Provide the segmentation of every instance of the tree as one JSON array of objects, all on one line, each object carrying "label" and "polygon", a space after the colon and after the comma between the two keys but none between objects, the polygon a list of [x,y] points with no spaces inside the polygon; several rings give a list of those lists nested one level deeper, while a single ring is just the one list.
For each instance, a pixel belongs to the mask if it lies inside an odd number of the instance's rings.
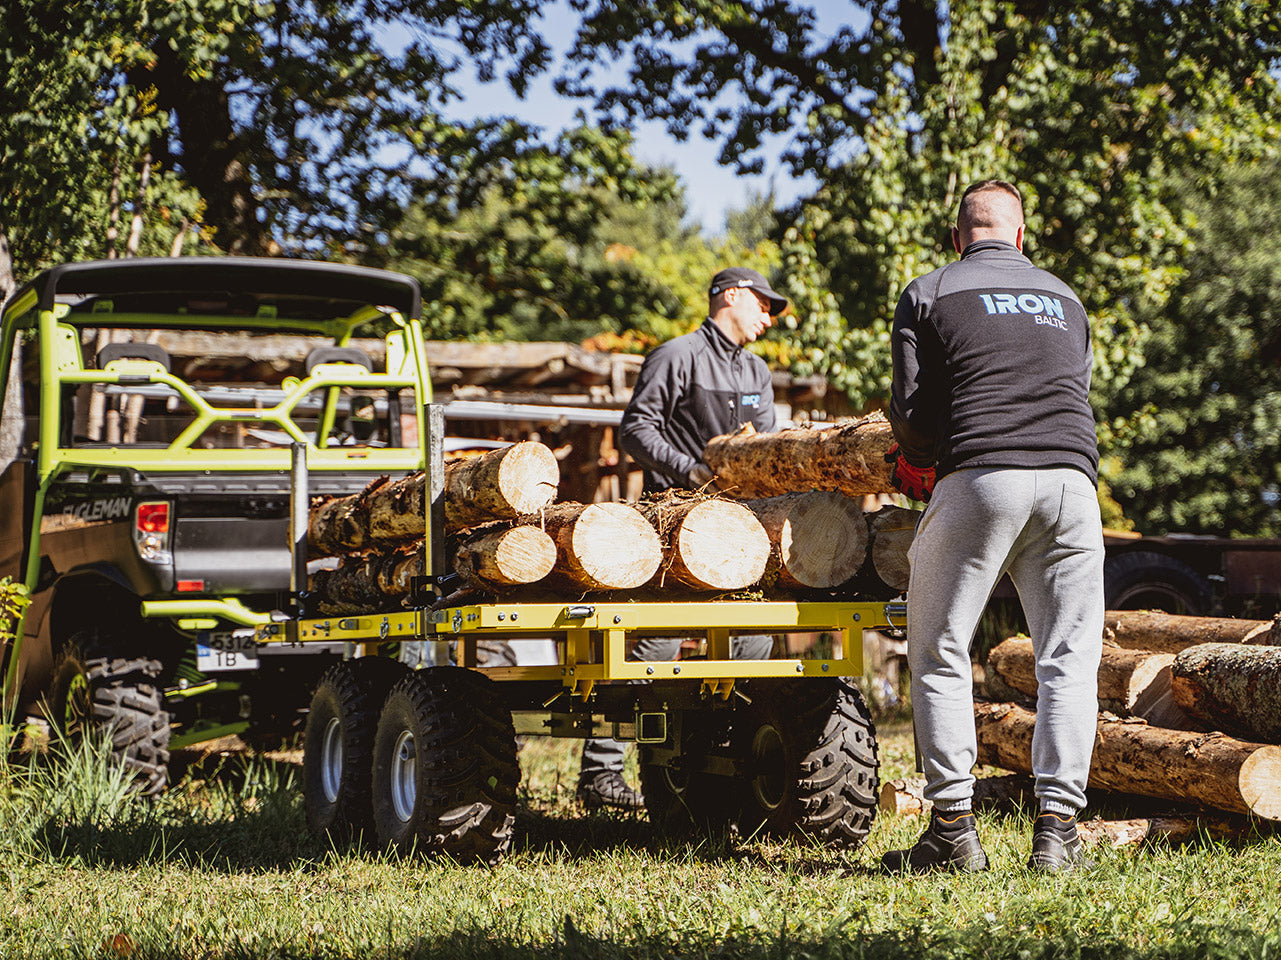
[{"label": "tree", "polygon": [[1141,428],[1134,431],[1126,455],[1111,466],[1113,493],[1144,533],[1186,532],[1281,537],[1281,254],[1274,243],[1260,240],[1281,236],[1281,160],[1272,157],[1225,171],[1220,184],[1202,173],[1178,180],[1187,207],[1195,217],[1185,269],[1161,318],[1152,318],[1145,363],[1118,397],[1122,407]]}]

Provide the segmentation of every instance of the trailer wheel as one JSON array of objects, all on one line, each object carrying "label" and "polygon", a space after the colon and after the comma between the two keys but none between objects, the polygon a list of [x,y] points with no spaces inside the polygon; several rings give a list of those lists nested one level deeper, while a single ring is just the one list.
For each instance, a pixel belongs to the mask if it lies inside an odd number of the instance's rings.
[{"label": "trailer wheel", "polygon": [[1104,565],[1105,596],[1107,609],[1158,609],[1167,613],[1200,616],[1210,612],[1212,591],[1209,582],[1193,568],[1178,559],[1156,552],[1141,550],[1121,553],[1107,558]]},{"label": "trailer wheel", "polygon": [[741,829],[746,836],[760,831],[773,836],[799,835],[813,837],[835,847],[856,848],[865,841],[876,812],[879,763],[873,721],[858,689],[846,680],[791,681],[785,690],[757,687],[747,723],[736,723],[736,748],[745,765]]},{"label": "trailer wheel", "polygon": [[378,657],[365,657],[334,664],[322,676],[311,699],[304,740],[303,781],[304,805],[308,824],[316,833],[348,836],[372,830],[371,777],[373,742],[380,708],[391,686],[407,671],[395,661]]},{"label": "trailer wheel", "polygon": [[110,739],[114,755],[133,776],[132,790],[147,796],[163,792],[168,780],[170,717],[163,705],[163,697],[156,680],[162,670],[160,662],[151,658],[98,656],[101,645],[92,634],[78,634],[69,641],[55,665],[49,700],[49,720],[72,742],[99,730]]},{"label": "trailer wheel", "polygon": [[446,855],[460,862],[495,862],[509,850],[514,832],[516,796],[520,772],[511,713],[500,700],[493,682],[473,671],[448,666],[422,670],[398,682],[389,693],[380,717],[374,745],[373,808],[375,831],[380,841],[402,852],[417,851]]}]

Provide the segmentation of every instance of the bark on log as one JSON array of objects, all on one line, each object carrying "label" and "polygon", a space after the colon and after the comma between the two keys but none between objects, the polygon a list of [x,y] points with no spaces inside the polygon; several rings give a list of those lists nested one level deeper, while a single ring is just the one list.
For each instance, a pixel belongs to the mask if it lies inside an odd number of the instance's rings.
[{"label": "bark on log", "polygon": [[514,586],[534,583],[548,576],[554,568],[557,552],[555,543],[545,531],[533,525],[518,525],[462,539],[456,550],[454,568],[465,580],[495,586]]},{"label": "bark on log", "polygon": [[634,589],[649,581],[658,570],[663,557],[658,533],[636,508],[620,503],[600,503],[592,504],[564,503],[548,507],[543,513],[543,526],[557,546],[556,572],[583,588],[592,590]]},{"label": "bark on log", "polygon": [[1207,643],[1232,643],[1275,644],[1272,634],[1273,621],[1169,615],[1158,611],[1108,611],[1105,616],[1104,643],[1124,648],[1176,653],[1187,647]]},{"label": "bark on log", "polygon": [[908,560],[908,550],[914,537],[917,523],[923,511],[892,506],[883,506],[878,510],[867,514],[870,543],[868,573],[895,595],[907,591],[910,570]]},{"label": "bark on log", "polygon": [[[1101,709],[1122,715],[1143,716],[1143,710],[1161,699],[1170,690],[1171,666],[1175,658],[1174,654],[1126,650],[1114,647],[1104,647],[1098,674],[1098,696]],[[1036,664],[1032,641],[1027,638],[1015,637],[1004,640],[990,651],[987,667],[990,675],[994,671],[1002,681],[1026,696],[1036,697],[1038,690],[1035,668]]]},{"label": "bark on log", "polygon": [[[1234,813],[1248,813],[1270,820],[1281,820],[1281,747],[1241,741],[1218,733],[1193,733],[1155,728],[1140,720],[1099,720],[1089,780],[1090,787],[1169,800],[1180,800]],[[975,713],[978,742],[978,761],[1018,772],[1031,773],[1031,746],[1035,717],[1032,712],[1013,704],[975,703]]]},{"label": "bark on log", "polygon": [[850,497],[895,492],[889,480],[889,465],[882,459],[893,441],[890,425],[883,415],[877,414],[860,420],[817,427],[795,428],[761,435],[748,426],[736,433],[713,438],[705,446],[703,458],[715,474],[718,487],[728,495],[743,499],[757,499],[810,490],[832,490]]},{"label": "bark on log", "polygon": [[770,565],[764,577],[786,587],[824,589],[835,587],[849,580],[858,572],[867,554],[868,528],[859,504],[844,495],[829,491],[813,491],[743,502],[759,519],[770,541]]},{"label": "bark on log", "polygon": [[653,525],[662,544],[663,559],[658,576],[661,585],[671,578],[698,590],[739,590],[756,584],[765,572],[771,551],[770,540],[757,516],[743,505],[722,499],[663,498],[643,505],[640,510]]},{"label": "bark on log", "polygon": [[[560,469],[551,450],[541,443],[526,441],[476,457],[447,463],[444,478],[444,505],[447,526],[456,529],[534,514],[554,500]],[[308,530],[309,553],[313,556],[340,555],[382,544],[420,540],[425,533],[429,494],[427,473],[419,472],[392,482],[380,477],[357,495],[330,500],[311,509]]]},{"label": "bark on log", "polygon": [[1109,821],[1096,818],[1078,824],[1078,832],[1085,846],[1105,844],[1113,848],[1162,841],[1173,844],[1184,843],[1202,836],[1218,839],[1230,839],[1243,835],[1248,829],[1247,822],[1223,817],[1180,817],[1172,816]]},{"label": "bark on log", "polygon": [[1172,692],[1175,700],[1186,713],[1220,729],[1266,743],[1281,743],[1281,648],[1224,643],[1189,646],[1174,659]]},{"label": "bark on log", "polygon": [[[975,810],[1011,810],[1036,804],[1034,782],[1024,774],[979,778],[975,781],[972,803]],[[924,798],[925,778],[917,778],[889,780],[882,785],[878,800],[880,811],[890,815],[920,815],[928,813],[932,808],[932,803]]]}]

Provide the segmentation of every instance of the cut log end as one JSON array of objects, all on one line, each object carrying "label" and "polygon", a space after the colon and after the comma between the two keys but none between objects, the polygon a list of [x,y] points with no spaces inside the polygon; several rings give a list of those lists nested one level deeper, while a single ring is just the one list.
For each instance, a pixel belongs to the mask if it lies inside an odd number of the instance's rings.
[{"label": "cut log end", "polygon": [[672,565],[679,578],[694,586],[714,590],[732,590],[741,589],[756,583],[764,572],[770,551],[769,539],[753,513],[741,505],[722,500],[712,499],[697,504],[685,514],[674,537],[673,550],[677,556]]},{"label": "cut log end", "polygon": [[569,567],[577,580],[587,586],[598,589],[629,589],[641,586],[652,578],[662,560],[661,545],[657,534],[648,521],[634,508],[621,503],[595,503],[583,509],[574,523],[562,532],[568,534],[568,542],[561,545],[571,558]]},{"label": "cut log end", "polygon": [[855,575],[866,557],[867,528],[857,503],[842,494],[829,491],[816,491],[778,499],[785,501],[776,532],[771,531],[771,522],[754,504],[768,504],[774,501],[753,501],[753,508],[773,539],[777,537],[780,561],[780,579],[785,583],[807,588],[828,589],[845,582]]},{"label": "cut log end", "polygon": [[1266,819],[1276,821],[1281,820],[1281,779],[1281,746],[1268,745],[1255,750],[1241,766],[1238,782],[1242,798],[1252,813]]},{"label": "cut log end", "polygon": [[533,514],[554,501],[559,480],[559,466],[552,451],[540,442],[526,441],[514,445],[501,463],[498,474],[498,484],[515,515]]}]

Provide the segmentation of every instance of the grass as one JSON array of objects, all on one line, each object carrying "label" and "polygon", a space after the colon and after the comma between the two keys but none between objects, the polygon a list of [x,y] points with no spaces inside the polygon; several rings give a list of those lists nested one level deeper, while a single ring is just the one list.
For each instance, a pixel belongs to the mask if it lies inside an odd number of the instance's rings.
[{"label": "grass", "polygon": [[[643,816],[579,813],[572,802],[578,744],[534,739],[521,751],[525,774],[517,850],[496,868],[468,867],[359,849],[333,849],[306,831],[292,758],[212,757],[193,763],[179,787],[154,802],[127,797],[92,746],[75,751],[67,774],[51,763],[10,762],[0,779],[0,821],[8,825],[0,843],[0,957],[645,958],[649,957],[820,958],[940,957],[1037,958],[1276,957],[1281,954],[1281,905],[1275,892],[1281,869],[1281,840],[1263,837],[1233,846],[1208,841],[1188,846],[1098,851],[1099,868],[1080,876],[1040,877],[1023,870],[1030,824],[1027,815],[983,814],[980,825],[995,868],[982,875],[886,878],[873,869],[882,851],[912,842],[923,824],[916,818],[879,818],[865,849],[845,854],[803,843],[758,841],[670,843],[654,836]],[[911,732],[900,724],[881,732],[884,778],[910,774]]]}]

